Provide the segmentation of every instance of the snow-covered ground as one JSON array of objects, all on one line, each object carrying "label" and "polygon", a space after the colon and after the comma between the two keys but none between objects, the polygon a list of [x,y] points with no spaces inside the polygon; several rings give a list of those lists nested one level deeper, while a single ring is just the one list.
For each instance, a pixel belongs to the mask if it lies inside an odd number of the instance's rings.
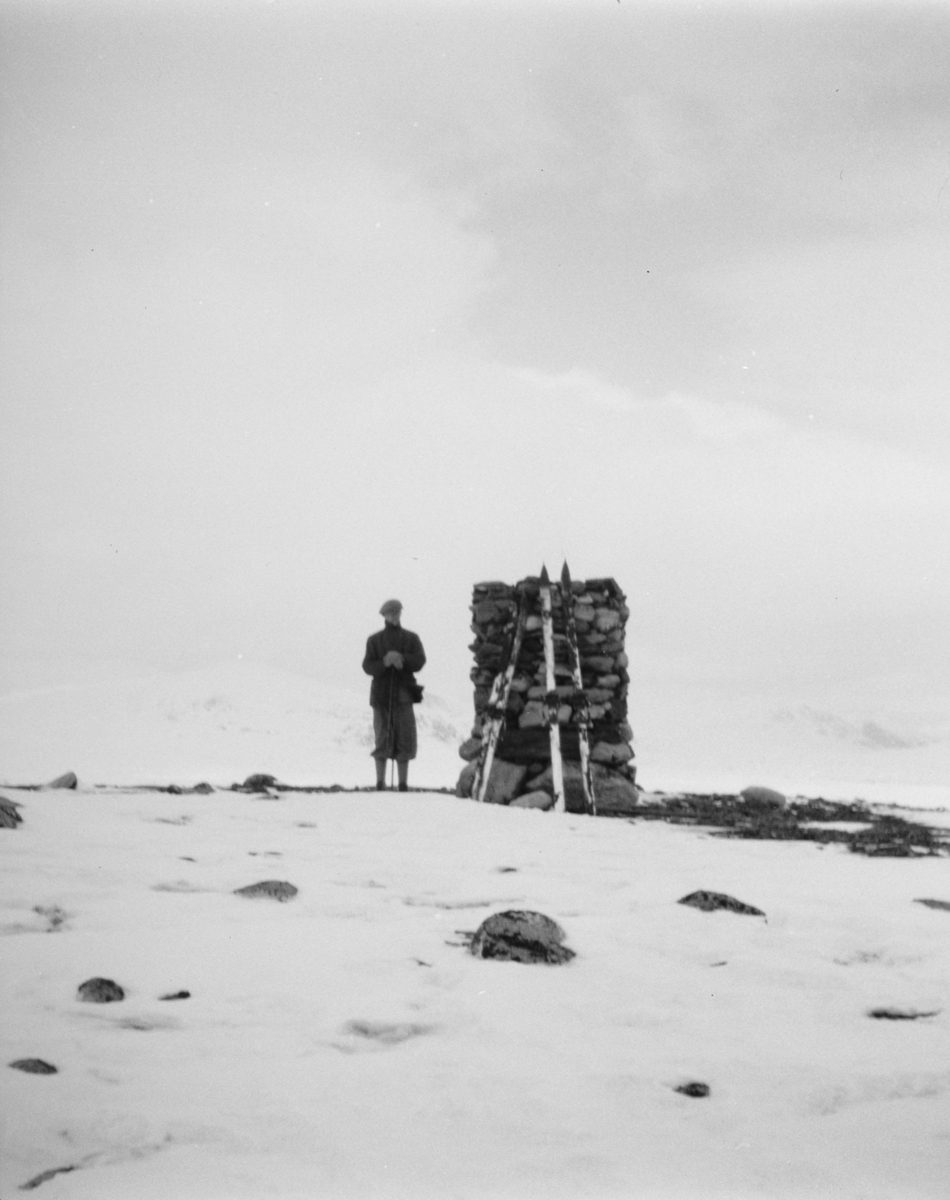
[{"label": "snow-covered ground", "polygon": [[[3,1133],[0,1193],[5,1197],[46,1171],[74,1167],[37,1185],[43,1197],[91,1200],[243,1198],[576,1198],[903,1198],[946,1196],[950,1157],[950,912],[914,904],[916,898],[950,899],[947,859],[867,860],[839,846],[723,840],[696,828],[508,810],[430,794],[171,795],[154,792],[14,792],[23,805],[21,827],[0,830],[3,1064],[34,1055],[57,1065],[55,1076],[0,1069]],[[577,957],[559,968],[474,959],[460,943],[488,914],[513,907],[540,910],[560,922]],[[676,902],[695,889],[722,890],[765,911],[766,917],[701,912]],[[300,893],[286,904],[237,897],[232,890],[262,879],[288,879]],[[79,983],[101,974],[127,990],[121,1003],[91,1006],[75,999]],[[871,1020],[869,1009],[890,1006],[937,1014],[917,1020]],[[689,1080],[709,1084],[706,1099],[676,1093]],[[190,999],[160,1001],[183,988]]]}]

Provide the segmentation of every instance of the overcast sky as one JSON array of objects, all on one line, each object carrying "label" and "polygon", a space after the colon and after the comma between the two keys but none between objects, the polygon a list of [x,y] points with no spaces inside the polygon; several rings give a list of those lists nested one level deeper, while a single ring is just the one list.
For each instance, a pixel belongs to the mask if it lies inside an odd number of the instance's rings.
[{"label": "overcast sky", "polygon": [[428,649],[430,690],[467,697],[470,585],[481,578],[513,580],[568,559],[576,577],[613,574],[629,594],[633,724],[650,687],[705,680],[724,699],[762,689],[796,703],[847,703],[871,716],[898,698],[950,714],[950,633],[950,8],[930,6],[571,3],[22,3],[6,0],[2,20],[2,590],[2,690],[208,665],[242,655],[361,688],[360,657],[382,601],[395,594]]}]

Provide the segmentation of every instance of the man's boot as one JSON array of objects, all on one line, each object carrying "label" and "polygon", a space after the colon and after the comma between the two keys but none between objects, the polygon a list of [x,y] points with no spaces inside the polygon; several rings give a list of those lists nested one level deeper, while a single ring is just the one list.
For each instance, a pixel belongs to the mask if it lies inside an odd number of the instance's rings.
[{"label": "man's boot", "polygon": [[376,759],[376,790],[380,791],[385,790],[386,786],[385,782],[386,770],[386,760]]},{"label": "man's boot", "polygon": [[407,779],[408,773],[408,762],[397,761],[398,777],[398,790],[401,792],[408,792],[408,787]]}]

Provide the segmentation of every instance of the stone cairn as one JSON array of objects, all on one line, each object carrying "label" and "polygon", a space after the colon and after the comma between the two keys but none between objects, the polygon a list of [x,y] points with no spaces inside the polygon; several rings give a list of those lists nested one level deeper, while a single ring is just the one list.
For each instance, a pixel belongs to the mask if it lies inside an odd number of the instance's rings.
[{"label": "stone cairn", "polygon": [[[507,706],[505,730],[498,743],[485,799],[491,802],[544,808],[553,803],[549,732],[543,715],[546,684],[539,578],[529,577],[512,586],[501,582],[478,583],[473,590],[473,671],[475,722],[471,736],[458,751],[466,763],[456,787],[460,796],[470,796],[476,762],[487,733],[486,709],[495,676],[505,668],[520,599],[524,596],[529,607],[524,634]],[[637,807],[631,728],[627,720],[628,660],[624,647],[624,630],[629,613],[622,590],[612,578],[573,581],[571,594],[584,687],[590,711],[589,737],[592,778],[599,813],[616,814]],[[582,698],[575,693],[564,624],[564,611],[560,584],[551,583],[557,692],[562,701],[558,711],[567,811],[584,812],[579,760],[578,728],[574,713]]]}]

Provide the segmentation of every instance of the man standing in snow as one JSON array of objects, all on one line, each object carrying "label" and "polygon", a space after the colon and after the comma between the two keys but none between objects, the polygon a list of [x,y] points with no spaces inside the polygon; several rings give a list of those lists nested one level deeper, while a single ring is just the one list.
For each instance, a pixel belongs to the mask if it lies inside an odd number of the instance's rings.
[{"label": "man standing in snow", "polygon": [[373,710],[375,743],[373,755],[376,762],[377,790],[385,790],[386,761],[391,758],[397,761],[399,791],[408,791],[408,764],[417,754],[417,740],[413,704],[422,695],[413,673],[424,666],[426,658],[419,636],[401,627],[402,604],[397,600],[387,600],[379,610],[385,621],[384,628],[368,639],[362,669],[372,677],[370,701]]}]

